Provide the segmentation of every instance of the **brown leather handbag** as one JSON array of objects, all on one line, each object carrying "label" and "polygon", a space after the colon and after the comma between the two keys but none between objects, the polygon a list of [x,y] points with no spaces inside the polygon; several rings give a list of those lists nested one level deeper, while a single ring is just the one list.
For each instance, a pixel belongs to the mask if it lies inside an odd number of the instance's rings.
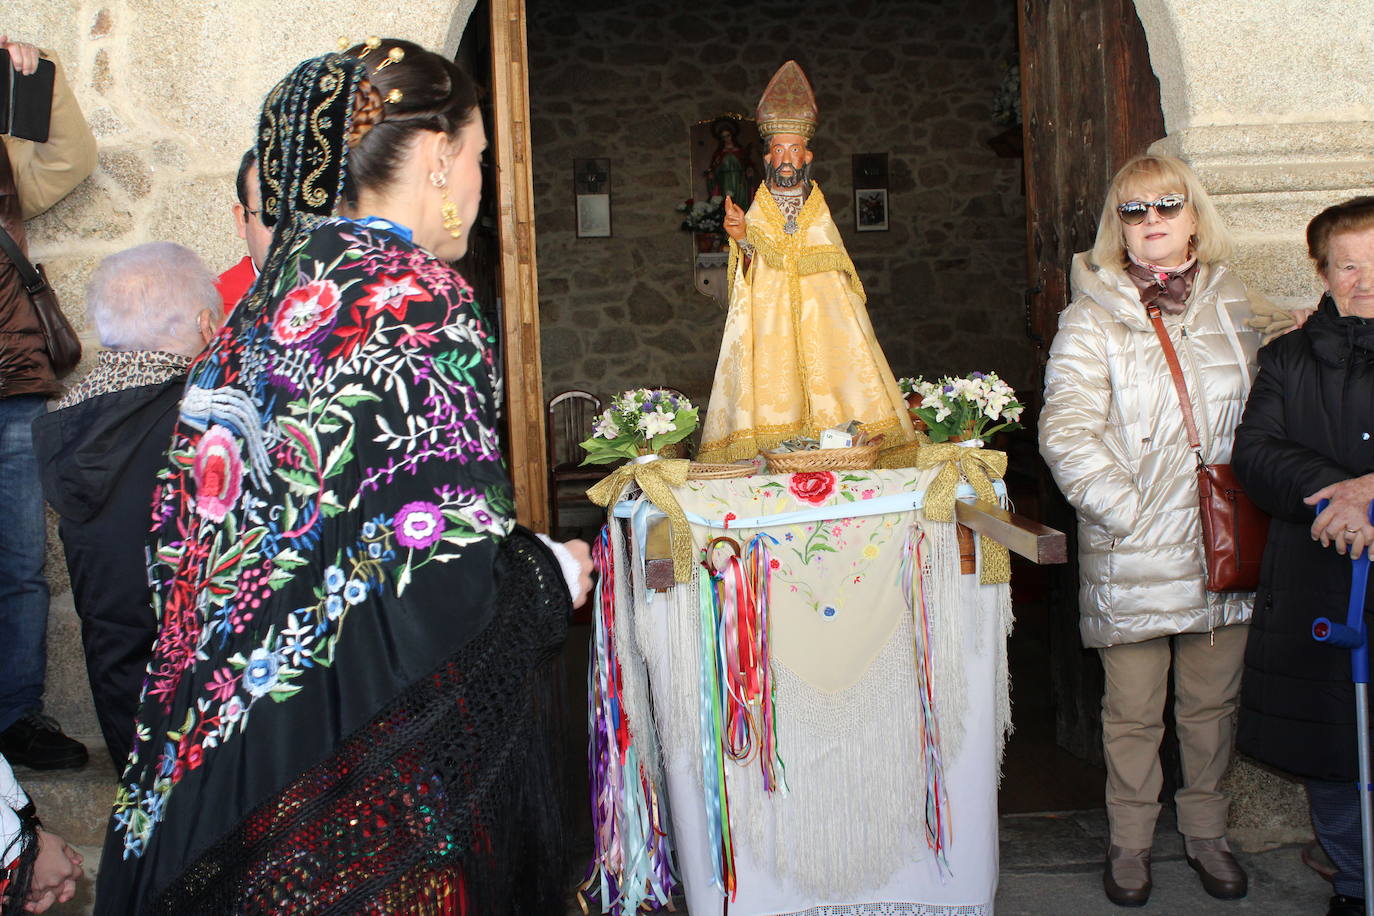
[{"label": "brown leather handbag", "polygon": [[1179,400],[1190,445],[1196,458],[1199,501],[1207,572],[1207,589],[1214,592],[1253,591],[1257,588],[1270,518],[1247,497],[1230,464],[1207,464],[1203,461],[1199,436],[1181,367],[1157,306],[1150,306],[1147,311],[1164,352]]},{"label": "brown leather handbag", "polygon": [[61,309],[55,292],[49,283],[42,265],[33,265],[4,227],[0,225],[0,249],[15,266],[32,304],[45,341],[45,345],[54,375],[61,376],[71,371],[81,361],[82,349],[79,337]]}]

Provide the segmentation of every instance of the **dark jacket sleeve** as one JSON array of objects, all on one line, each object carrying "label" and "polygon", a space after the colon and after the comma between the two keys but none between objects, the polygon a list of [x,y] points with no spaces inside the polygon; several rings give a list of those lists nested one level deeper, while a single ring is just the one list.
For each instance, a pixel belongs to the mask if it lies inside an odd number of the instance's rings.
[{"label": "dark jacket sleeve", "polygon": [[1356,476],[1341,465],[1295,439],[1288,414],[1288,396],[1318,398],[1320,393],[1316,389],[1307,390],[1301,385],[1292,369],[1303,356],[1301,340],[1281,340],[1259,351],[1259,369],[1240,424],[1236,431],[1232,462],[1248,496],[1270,515],[1297,523],[1311,522],[1315,510],[1303,502],[1304,498],[1326,486]]}]

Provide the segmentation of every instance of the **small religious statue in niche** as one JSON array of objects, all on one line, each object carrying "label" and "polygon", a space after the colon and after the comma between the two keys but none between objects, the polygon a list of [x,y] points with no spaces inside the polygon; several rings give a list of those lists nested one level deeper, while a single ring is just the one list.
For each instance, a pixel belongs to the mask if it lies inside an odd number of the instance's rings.
[{"label": "small religious statue in niche", "polygon": [[763,175],[760,140],[755,122],[740,115],[729,113],[695,123],[689,130],[691,197],[677,207],[684,215],[682,227],[693,235],[694,283],[698,290],[723,302],[725,293],[723,280],[727,257],[723,223],[725,199],[750,202]]}]

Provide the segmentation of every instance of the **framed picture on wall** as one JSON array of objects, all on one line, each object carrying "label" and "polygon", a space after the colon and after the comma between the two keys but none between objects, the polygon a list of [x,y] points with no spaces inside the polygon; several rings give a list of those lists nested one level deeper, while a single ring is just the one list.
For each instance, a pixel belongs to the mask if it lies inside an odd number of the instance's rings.
[{"label": "framed picture on wall", "polygon": [[577,237],[611,237],[610,180],[609,159],[574,159],[574,188]]},{"label": "framed picture on wall", "polygon": [[856,230],[861,232],[870,231],[885,231],[889,229],[888,210],[888,191],[884,188],[855,189]]}]

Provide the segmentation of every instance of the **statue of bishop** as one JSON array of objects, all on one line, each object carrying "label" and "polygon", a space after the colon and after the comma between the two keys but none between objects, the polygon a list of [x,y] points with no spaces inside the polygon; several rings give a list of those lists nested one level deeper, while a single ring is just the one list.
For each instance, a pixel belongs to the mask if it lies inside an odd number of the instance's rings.
[{"label": "statue of bishop", "polygon": [[747,214],[730,199],[726,199],[724,227],[729,238],[727,319],[698,456],[699,461],[726,463],[753,457],[794,436],[818,437],[822,430],[857,419],[870,438],[883,437],[879,466],[904,466],[913,463],[915,436],[906,405],[873,331],[866,309],[865,292],[818,185],[809,178],[813,154],[808,146],[817,126],[818,111],[812,89],[798,63],[789,60],[775,74],[757,105],[756,121],[766,146],[765,177]]}]

